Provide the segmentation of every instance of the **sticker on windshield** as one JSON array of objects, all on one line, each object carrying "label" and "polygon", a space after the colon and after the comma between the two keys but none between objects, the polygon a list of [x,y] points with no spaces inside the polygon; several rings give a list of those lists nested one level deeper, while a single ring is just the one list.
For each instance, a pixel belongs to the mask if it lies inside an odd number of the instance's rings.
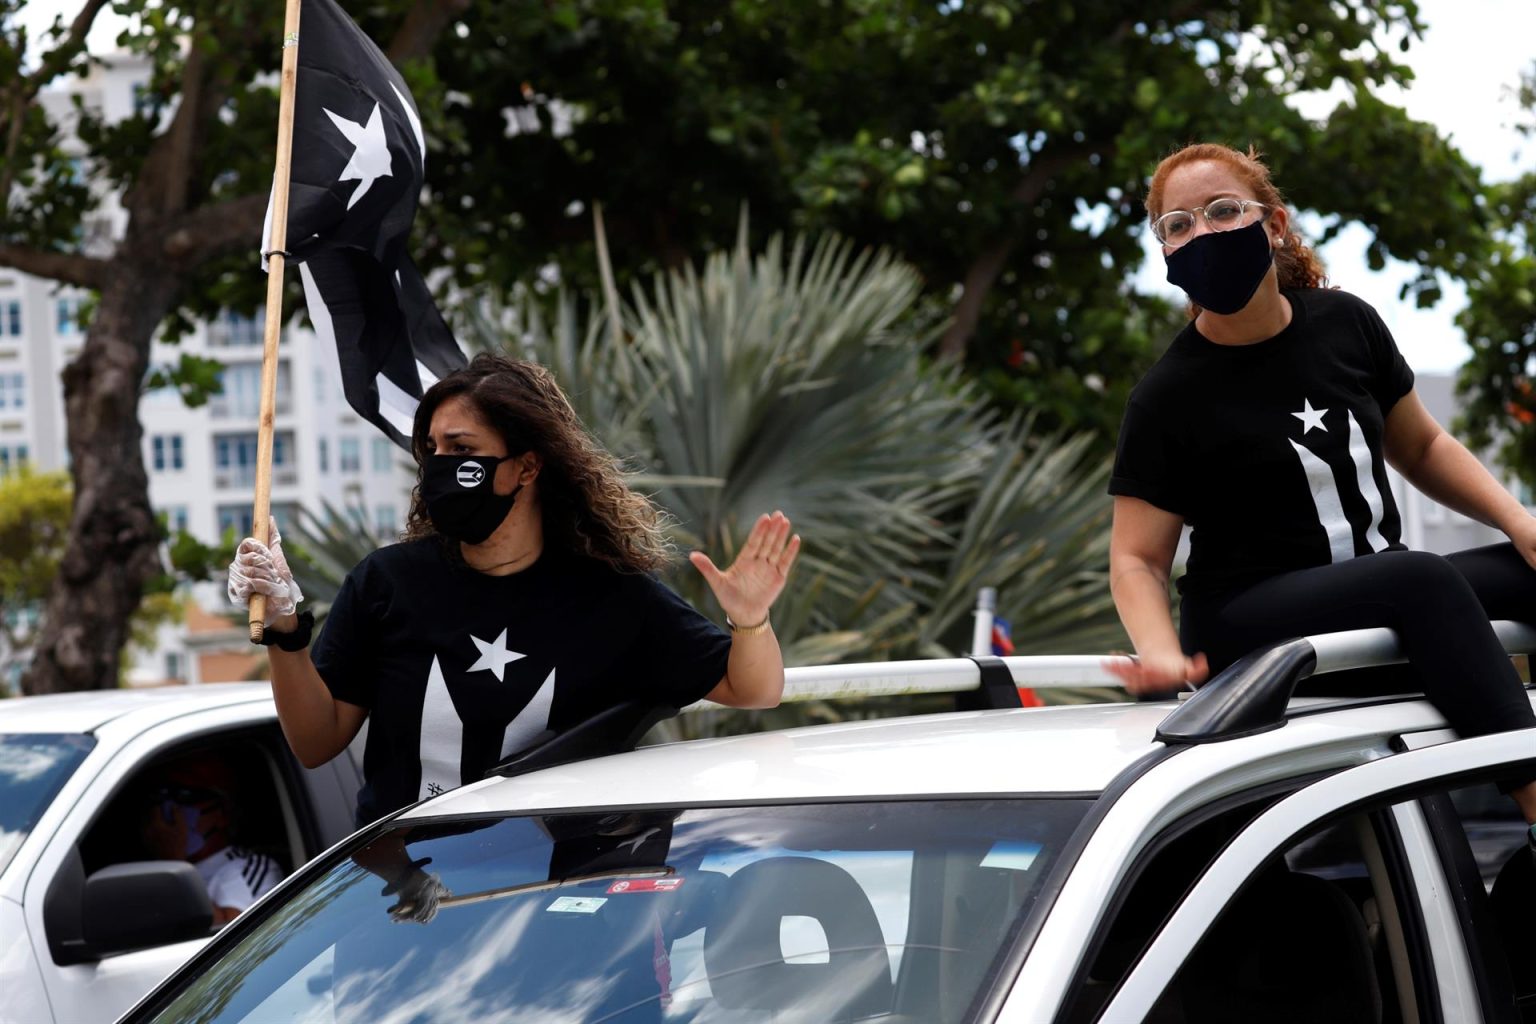
[{"label": "sticker on windshield", "polygon": [[1025,871],[1029,870],[1042,850],[1041,844],[1025,841],[1002,841],[994,844],[980,863],[980,867]]},{"label": "sticker on windshield", "polygon": [[610,894],[668,892],[675,891],[683,885],[685,878],[661,878],[659,879],[634,879],[614,881],[606,891]]},{"label": "sticker on windshield", "polygon": [[593,914],[602,906],[607,902],[606,898],[565,896],[557,897],[545,910],[548,912]]}]

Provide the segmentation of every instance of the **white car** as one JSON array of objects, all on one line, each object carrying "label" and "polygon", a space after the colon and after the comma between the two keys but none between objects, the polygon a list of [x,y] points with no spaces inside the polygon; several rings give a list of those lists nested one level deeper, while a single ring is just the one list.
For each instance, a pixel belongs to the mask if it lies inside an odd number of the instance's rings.
[{"label": "white car", "polygon": [[[1511,1022],[1536,1020],[1536,898],[1524,824],[1494,784],[1535,770],[1536,730],[1457,740],[1432,708],[1418,698],[1291,699],[1298,678],[1395,657],[1395,636],[1376,630],[1295,640],[1240,664],[1185,701],[949,713],[655,746],[585,761],[573,735],[507,766],[508,773],[424,802],[363,830],[287,880],[124,1017],[126,1024],[569,1022],[1079,1022]],[[1006,690],[1042,670],[1032,658],[842,667],[877,691],[923,688],[958,671]],[[624,742],[640,724],[612,716],[596,727],[599,745]],[[1536,632],[1500,623],[1507,647],[1531,650]],[[1096,658],[1058,673],[1092,678]]]},{"label": "white car", "polygon": [[[351,832],[360,771],[349,753],[312,772],[293,760],[279,731],[269,684],[255,683],[132,691],[122,690],[0,700],[0,1020],[9,1024],[90,1024],[115,1019],[206,942],[212,930],[210,901],[199,874],[186,862],[152,861],[138,842],[145,790],[159,766],[194,749],[213,750],[229,770],[239,843],[267,854],[289,872]],[[184,896],[185,905],[133,898],[158,891]]]}]

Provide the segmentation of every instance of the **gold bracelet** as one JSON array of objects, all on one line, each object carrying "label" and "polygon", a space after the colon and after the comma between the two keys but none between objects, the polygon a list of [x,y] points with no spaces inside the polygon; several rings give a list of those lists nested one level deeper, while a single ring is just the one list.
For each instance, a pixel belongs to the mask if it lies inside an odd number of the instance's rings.
[{"label": "gold bracelet", "polygon": [[754,625],[748,626],[741,626],[733,622],[727,614],[726,620],[733,637],[747,637],[759,635],[768,632],[771,628],[770,616],[766,615],[762,621]]}]

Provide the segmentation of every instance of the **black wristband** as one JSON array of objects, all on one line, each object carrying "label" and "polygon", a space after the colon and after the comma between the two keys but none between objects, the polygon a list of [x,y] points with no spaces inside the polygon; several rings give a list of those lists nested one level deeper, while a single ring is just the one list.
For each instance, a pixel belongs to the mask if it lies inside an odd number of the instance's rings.
[{"label": "black wristband", "polygon": [[308,647],[311,641],[314,623],[313,612],[305,611],[299,614],[297,628],[289,633],[275,630],[269,626],[264,629],[260,640],[254,642],[264,646],[275,646],[284,651],[293,652],[301,651]]}]

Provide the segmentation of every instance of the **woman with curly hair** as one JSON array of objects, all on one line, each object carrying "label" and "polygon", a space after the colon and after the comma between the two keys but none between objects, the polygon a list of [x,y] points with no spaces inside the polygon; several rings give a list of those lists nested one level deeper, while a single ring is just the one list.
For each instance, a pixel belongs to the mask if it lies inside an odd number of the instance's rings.
[{"label": "woman with curly hair", "polygon": [[[1398,630],[1415,682],[1463,737],[1536,726],[1528,695],[1489,623],[1490,618],[1536,622],[1536,519],[1458,442],[1434,421],[1414,391],[1414,377],[1378,312],[1352,294],[1327,287],[1322,264],[1293,228],[1291,214],[1257,154],[1203,143],[1183,148],[1160,162],[1145,203],[1172,282],[1189,294],[1191,320],[1132,392],[1122,424],[1110,490],[1115,497],[1110,560],[1112,594],[1138,658],[1116,671],[1133,692],[1157,692],[1199,682],[1258,647],[1300,635],[1382,626]],[[1510,542],[1444,556],[1407,550],[1386,470],[1389,464],[1428,496],[1505,532]],[[1186,573],[1178,580],[1181,616],[1175,632],[1166,588],[1181,528],[1193,527]],[[1510,787],[1528,821],[1536,822],[1536,782]]]},{"label": "woman with curly hair", "polygon": [[727,615],[728,635],[651,575],[669,560],[660,512],[623,483],[615,460],[590,437],[548,370],[535,364],[484,353],[429,388],[416,411],[411,442],[419,473],[404,541],[372,552],[347,575],[312,653],[308,650],[312,616],[295,613],[301,596],[275,537],[271,548],[245,539],[230,570],[230,599],[246,605],[252,592],[266,594],[274,695],[285,736],[301,763],[315,767],[341,752],[369,719],[358,824],[483,776],[489,768],[549,730],[558,732],[621,702],[641,698],[681,708],[703,698],[737,708],[777,706],[784,682],[782,656],[768,617],[801,544],[782,512],[759,517],[732,566],[722,571],[700,551],[689,556]]}]

